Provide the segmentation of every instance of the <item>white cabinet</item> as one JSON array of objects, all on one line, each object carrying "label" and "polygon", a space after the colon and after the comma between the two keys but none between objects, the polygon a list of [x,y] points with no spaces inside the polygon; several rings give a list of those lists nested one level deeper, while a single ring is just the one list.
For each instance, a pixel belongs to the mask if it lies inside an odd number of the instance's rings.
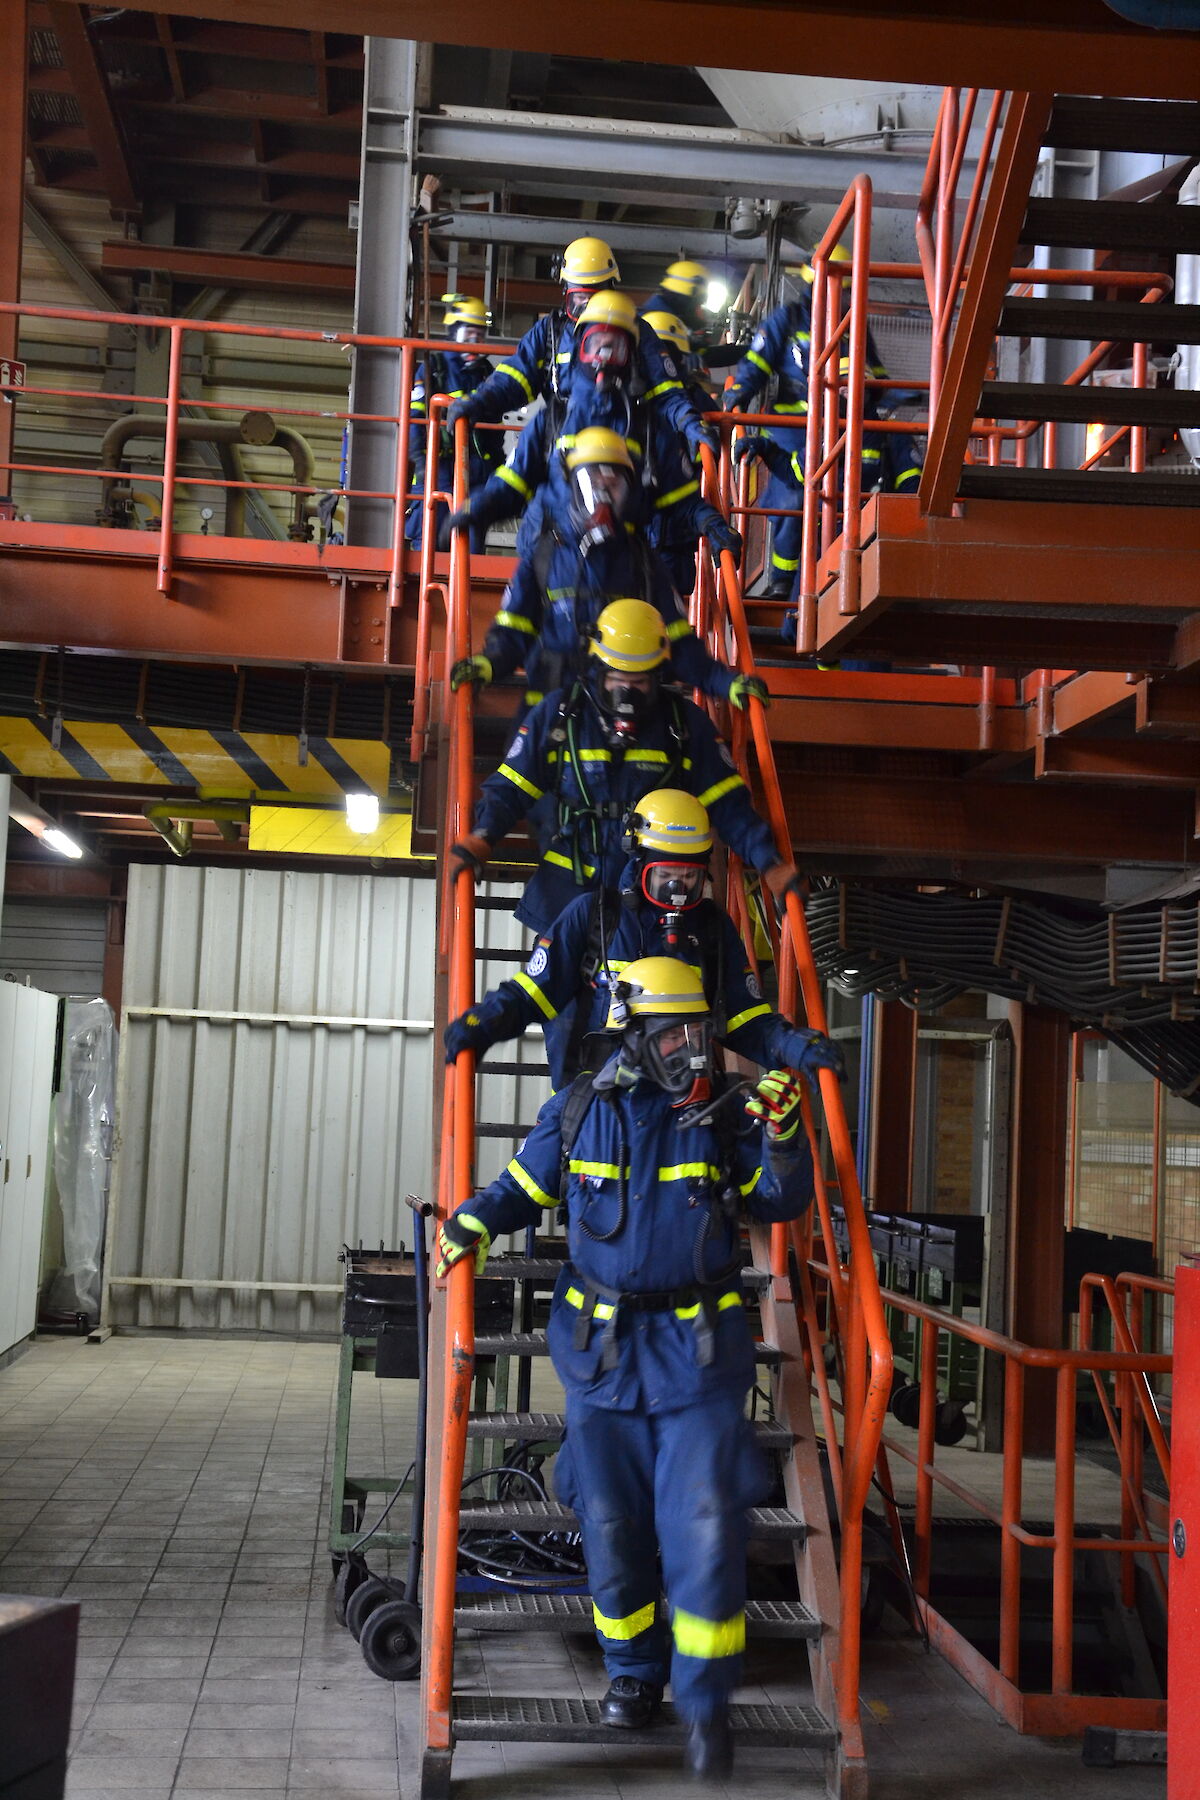
[{"label": "white cabinet", "polygon": [[57,996],[10,982],[0,981],[0,1355],[32,1332],[36,1321],[52,1095],[53,1064],[59,1001]]}]

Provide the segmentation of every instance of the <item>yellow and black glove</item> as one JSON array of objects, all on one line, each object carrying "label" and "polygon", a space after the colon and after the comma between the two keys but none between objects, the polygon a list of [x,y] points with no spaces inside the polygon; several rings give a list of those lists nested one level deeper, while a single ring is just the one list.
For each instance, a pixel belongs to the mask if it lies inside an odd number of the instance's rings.
[{"label": "yellow and black glove", "polygon": [[460,687],[469,682],[479,685],[489,685],[493,678],[493,666],[490,658],[480,652],[471,656],[457,660],[452,666],[450,680],[451,692],[457,692]]},{"label": "yellow and black glove", "polygon": [[802,1119],[801,1107],[805,1089],[802,1077],[789,1070],[777,1069],[766,1072],[745,1103],[745,1111],[764,1123],[768,1139],[773,1142],[788,1140],[796,1134]]},{"label": "yellow and black glove", "polygon": [[486,1227],[474,1216],[461,1209],[441,1224],[439,1236],[440,1259],[436,1269],[437,1278],[441,1278],[466,1255],[474,1255],[476,1275],[483,1274],[492,1237]]}]

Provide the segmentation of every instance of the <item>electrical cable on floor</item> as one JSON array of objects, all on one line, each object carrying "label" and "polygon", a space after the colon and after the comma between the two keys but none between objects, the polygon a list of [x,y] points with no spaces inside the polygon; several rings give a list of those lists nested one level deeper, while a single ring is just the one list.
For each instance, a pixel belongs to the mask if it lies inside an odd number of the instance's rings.
[{"label": "electrical cable on floor", "polygon": [[401,1481],[386,1504],[375,1524],[348,1549],[347,1556],[352,1555],[371,1539],[383,1524],[397,1500],[401,1497],[411,1476],[415,1473],[416,1466],[415,1459],[410,1465]]}]

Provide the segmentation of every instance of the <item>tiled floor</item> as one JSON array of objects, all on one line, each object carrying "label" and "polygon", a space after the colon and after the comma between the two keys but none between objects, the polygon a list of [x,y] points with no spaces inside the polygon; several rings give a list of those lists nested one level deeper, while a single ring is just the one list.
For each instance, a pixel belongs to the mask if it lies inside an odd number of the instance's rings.
[{"label": "tiled floor", "polygon": [[[97,1348],[75,1340],[46,1340],[0,1372],[0,1591],[76,1597],[83,1603],[69,1800],[239,1800],[417,1800],[417,1685],[379,1682],[332,1617],[324,1508],[337,1360],[334,1346],[223,1339],[118,1337]],[[1084,1771],[1077,1746],[1018,1738],[940,1661],[897,1635],[867,1647],[863,1683],[873,1764],[872,1800],[1158,1800],[1166,1787],[1161,1770]],[[466,1800],[619,1800],[643,1796],[679,1800],[685,1791],[670,1753],[469,1744],[455,1756],[456,1794]],[[462,1639],[458,1670],[462,1685],[547,1695],[601,1692],[604,1681],[594,1646],[582,1638]],[[352,1462],[403,1473],[411,1454],[411,1386],[361,1381]],[[756,1751],[740,1757],[734,1791],[768,1800],[820,1800],[816,1765],[789,1752]],[[762,1646],[748,1662],[747,1696],[795,1697],[785,1647]]]}]

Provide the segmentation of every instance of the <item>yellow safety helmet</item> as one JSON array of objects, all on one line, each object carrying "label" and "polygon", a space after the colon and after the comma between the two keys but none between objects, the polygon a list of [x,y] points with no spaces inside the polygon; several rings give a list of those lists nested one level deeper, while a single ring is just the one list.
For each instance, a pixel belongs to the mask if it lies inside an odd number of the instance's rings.
[{"label": "yellow safety helmet", "polygon": [[456,293],[441,296],[441,303],[447,307],[443,323],[448,328],[458,324],[467,324],[486,330],[491,326],[491,316],[482,299],[472,296]]},{"label": "yellow safety helmet", "polygon": [[689,298],[695,298],[706,293],[712,278],[710,270],[701,262],[682,260],[670,265],[661,284],[662,290],[676,293]]},{"label": "yellow safety helmet", "polygon": [[628,673],[645,673],[663,664],[669,656],[669,646],[662,618],[655,608],[648,603],[634,598],[618,598],[609,602],[599,614],[589,652],[610,668]]},{"label": "yellow safety helmet", "polygon": [[626,438],[608,428],[595,426],[585,428],[576,435],[566,454],[566,468],[573,473],[577,468],[602,465],[623,467],[632,470],[633,462]]},{"label": "yellow safety helmet", "polygon": [[697,797],[683,790],[665,788],[652,790],[639,800],[629,822],[629,831],[638,849],[658,854],[665,858],[694,858],[706,855],[712,848],[713,836],[707,810]]},{"label": "yellow safety helmet", "polygon": [[643,315],[646,322],[658,337],[669,342],[682,354],[687,354],[690,350],[690,338],[686,325],[676,315],[661,311],[653,311]]},{"label": "yellow safety helmet", "polygon": [[591,287],[619,281],[619,269],[611,248],[605,241],[597,237],[581,237],[571,242],[562,254],[559,277],[565,287]]},{"label": "yellow safety helmet", "polygon": [[[829,253],[829,261],[836,263],[848,263],[852,260],[850,254],[843,244],[837,243]],[[811,285],[815,277],[815,271],[811,262],[806,262],[797,270],[793,267],[789,267],[786,272],[790,274],[798,273],[807,284]]]},{"label": "yellow safety helmet", "polygon": [[626,966],[612,996],[606,1026],[608,1030],[620,1029],[634,1018],[665,1018],[706,1015],[710,1010],[699,973],[678,959],[666,956],[640,957]]},{"label": "yellow safety helmet", "polygon": [[592,295],[588,300],[576,323],[580,329],[587,325],[603,325],[622,330],[636,336],[638,332],[638,318],[636,306],[628,295],[611,289],[606,289]]}]

